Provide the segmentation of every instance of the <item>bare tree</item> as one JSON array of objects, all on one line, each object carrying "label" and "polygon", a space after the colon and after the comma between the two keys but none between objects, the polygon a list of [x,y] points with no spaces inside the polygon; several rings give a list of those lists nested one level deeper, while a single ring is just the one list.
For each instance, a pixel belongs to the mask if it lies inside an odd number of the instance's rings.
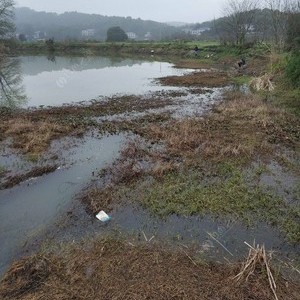
[{"label": "bare tree", "polygon": [[223,30],[226,36],[233,42],[238,45],[244,44],[246,39],[246,35],[252,31],[254,27],[253,22],[255,18],[256,10],[258,7],[258,0],[228,0],[225,6],[224,11],[224,26]]},{"label": "bare tree", "polygon": [[27,99],[25,93],[25,89],[23,85],[21,73],[21,67],[20,60],[16,58],[4,58],[6,57],[0,59],[0,107],[8,107],[13,108],[17,107],[26,103]]},{"label": "bare tree", "polygon": [[0,0],[0,37],[4,37],[8,34],[14,31],[15,28],[13,20],[14,16],[14,7],[15,3],[14,0]]},{"label": "bare tree", "polygon": [[293,0],[295,1],[291,3],[290,10],[288,14],[287,29],[287,38],[286,40],[289,48],[293,48],[295,47],[299,49],[300,47],[300,0]]},{"label": "bare tree", "polygon": [[271,12],[271,18],[272,22],[271,22],[273,37],[275,43],[279,48],[283,48],[286,40],[286,38],[288,27],[288,23],[291,11],[292,11],[293,7],[298,0],[295,1],[291,0],[265,0],[267,6],[270,10]]}]

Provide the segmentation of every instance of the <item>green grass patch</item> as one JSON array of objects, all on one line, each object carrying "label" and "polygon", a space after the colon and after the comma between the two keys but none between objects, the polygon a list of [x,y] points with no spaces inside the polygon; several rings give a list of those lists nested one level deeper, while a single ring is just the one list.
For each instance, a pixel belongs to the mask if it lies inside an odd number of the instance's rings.
[{"label": "green grass patch", "polygon": [[288,60],[285,72],[287,78],[292,86],[296,88],[300,88],[300,53],[296,53],[298,54],[293,54]]},{"label": "green grass patch", "polygon": [[251,82],[252,77],[245,75],[241,75],[243,76],[237,76],[232,79],[232,82],[235,84],[240,85],[249,84],[250,80]]},{"label": "green grass patch", "polygon": [[40,154],[36,153],[27,153],[25,157],[27,161],[34,163],[37,163],[40,158]]},{"label": "green grass patch", "polygon": [[0,165],[0,176],[1,176],[7,172],[7,171],[6,167]]},{"label": "green grass patch", "polygon": [[279,81],[277,87],[276,85],[276,89],[274,92],[271,96],[272,100],[274,103],[276,105],[284,108],[298,117],[300,117],[300,88],[293,88],[285,83],[286,82],[281,82],[280,84]]},{"label": "green grass patch", "polygon": [[258,186],[249,186],[242,172],[232,166],[227,165],[221,168],[221,172],[228,175],[223,177],[212,176],[203,180],[201,176],[196,172],[177,174],[171,174],[143,189],[136,200],[153,213],[163,217],[172,214],[187,216],[192,215],[200,215],[225,216],[244,221],[248,225],[253,224],[258,221],[263,221],[276,226],[285,233],[288,239],[292,242],[300,242],[300,213],[299,208],[288,206],[281,198],[263,190]]}]

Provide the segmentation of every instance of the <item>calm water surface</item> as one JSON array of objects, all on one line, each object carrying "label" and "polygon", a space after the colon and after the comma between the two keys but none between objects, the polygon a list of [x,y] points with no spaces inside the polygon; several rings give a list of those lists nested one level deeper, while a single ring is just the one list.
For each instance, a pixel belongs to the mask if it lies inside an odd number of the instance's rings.
[{"label": "calm water surface", "polygon": [[186,71],[174,69],[172,64],[166,62],[146,61],[130,59],[99,57],[56,57],[51,60],[44,56],[22,56],[13,60],[19,60],[22,79],[22,83],[27,100],[25,105],[30,107],[43,105],[58,106],[63,104],[90,100],[104,96],[110,96],[116,94],[143,94],[148,92],[169,89],[177,89],[173,87],[163,87],[158,84],[153,82],[153,79],[165,76],[174,75],[179,75]]}]

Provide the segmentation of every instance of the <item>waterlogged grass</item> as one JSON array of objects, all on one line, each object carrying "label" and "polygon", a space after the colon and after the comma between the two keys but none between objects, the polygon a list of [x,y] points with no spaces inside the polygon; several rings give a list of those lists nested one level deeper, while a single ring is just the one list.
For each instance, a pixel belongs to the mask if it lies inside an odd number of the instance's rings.
[{"label": "waterlogged grass", "polygon": [[245,75],[241,75],[243,76],[237,76],[232,79],[232,82],[238,85],[242,85],[249,84],[252,78],[252,77]]},{"label": "waterlogged grass", "polygon": [[4,175],[7,170],[5,166],[0,165],[0,177],[1,175],[2,177],[3,173]]},{"label": "waterlogged grass", "polygon": [[[151,186],[143,187],[136,200],[152,212],[163,217],[172,214],[187,216],[192,215],[204,215],[209,214],[213,216],[224,216],[242,220],[249,225],[262,221],[276,226],[285,233],[288,239],[292,242],[300,242],[300,211],[299,207],[293,207],[286,204],[283,199],[269,192],[265,192],[260,186],[250,186],[245,177],[244,173],[233,167],[225,166],[220,171],[224,173],[223,176],[212,176],[203,180],[202,175],[195,171],[189,173],[173,174],[169,174],[162,179],[154,182]],[[225,172],[228,176],[224,176]]]}]

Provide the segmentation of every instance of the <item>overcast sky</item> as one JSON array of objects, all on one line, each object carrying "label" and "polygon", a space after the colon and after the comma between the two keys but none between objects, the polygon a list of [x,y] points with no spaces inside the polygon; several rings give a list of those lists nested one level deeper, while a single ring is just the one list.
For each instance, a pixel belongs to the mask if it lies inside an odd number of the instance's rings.
[{"label": "overcast sky", "polygon": [[17,6],[20,7],[26,6],[39,11],[45,11],[61,13],[68,11],[74,11],[112,16],[130,16],[134,18],[138,18],[163,22],[175,21],[190,22],[201,22],[211,20],[215,17],[219,17],[225,0],[16,0]]}]

